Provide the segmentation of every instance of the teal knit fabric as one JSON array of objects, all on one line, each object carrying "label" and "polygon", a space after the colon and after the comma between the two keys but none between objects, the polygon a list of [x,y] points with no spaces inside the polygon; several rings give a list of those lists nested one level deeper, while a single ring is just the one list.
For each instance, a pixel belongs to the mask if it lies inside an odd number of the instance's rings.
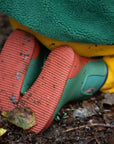
[{"label": "teal knit fabric", "polygon": [[86,43],[103,44],[114,44],[114,0],[0,0],[0,11],[13,18],[22,24],[30,28],[39,33],[44,35],[58,40],[76,42]]}]

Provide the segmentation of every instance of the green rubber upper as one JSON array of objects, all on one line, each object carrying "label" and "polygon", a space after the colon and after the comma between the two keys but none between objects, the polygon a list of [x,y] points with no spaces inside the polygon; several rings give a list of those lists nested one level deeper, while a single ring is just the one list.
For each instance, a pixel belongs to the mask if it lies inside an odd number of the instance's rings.
[{"label": "green rubber upper", "polygon": [[34,82],[40,73],[41,72],[41,68],[43,65],[43,60],[40,59],[40,57],[38,57],[30,61],[30,63],[26,74],[24,80],[23,85],[21,90],[21,94],[23,94],[24,95],[28,90]]},{"label": "green rubber upper", "polygon": [[32,85],[35,81],[39,75],[42,69],[44,63],[49,53],[49,50],[48,49],[44,49],[43,46],[38,57],[34,59],[31,60],[25,76],[21,90],[21,94],[24,95]]},{"label": "green rubber upper", "polygon": [[33,30],[36,32],[57,40],[73,42],[87,43],[102,44],[113,44],[114,42],[114,0],[0,0],[0,12],[2,12],[11,17],[20,23]]},{"label": "green rubber upper", "polygon": [[[88,98],[94,94],[94,93],[100,89],[105,82],[105,79],[106,81],[108,71],[107,66],[103,60],[101,59],[100,59],[96,61],[90,61],[85,65],[83,66],[81,70],[76,76],[72,78],[67,80],[66,85],[65,87],[59,103],[53,115],[55,117],[58,112],[63,105],[70,101],[77,100],[83,100]],[[27,71],[25,77],[21,91],[22,94],[24,95],[32,85],[40,73],[47,56],[49,53],[49,51],[46,51],[48,52],[42,50],[37,58],[32,60],[31,61],[30,63]]]},{"label": "green rubber upper", "polygon": [[82,67],[81,71],[74,77],[72,79],[68,79],[61,98],[59,103],[53,115],[55,117],[58,112],[63,105],[70,101],[77,100],[83,100],[88,98],[94,94],[97,91],[101,88],[105,81],[107,76],[108,70],[107,71],[107,66],[103,60],[101,59],[97,61],[89,61],[86,65]]}]

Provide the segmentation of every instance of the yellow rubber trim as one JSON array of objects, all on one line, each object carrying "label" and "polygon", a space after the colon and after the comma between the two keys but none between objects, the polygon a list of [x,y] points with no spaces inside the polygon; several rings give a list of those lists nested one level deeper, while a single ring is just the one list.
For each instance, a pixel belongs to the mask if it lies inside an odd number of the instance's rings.
[{"label": "yellow rubber trim", "polygon": [[104,62],[107,64],[108,68],[108,76],[106,81],[102,88],[99,90],[105,93],[107,93],[109,90],[110,93],[114,93],[114,56],[107,56],[103,58]]},{"label": "yellow rubber trim", "polygon": [[113,54],[114,56],[114,45],[102,45],[86,44],[79,43],[69,42],[60,41],[53,39],[52,39],[48,37],[42,35],[33,31],[33,30],[26,27],[14,20],[15,19],[9,18],[10,21],[14,29],[21,29],[26,31],[32,34],[43,44],[49,49],[52,50],[57,47],[59,46],[66,45],[70,46],[75,52],[81,56],[89,57],[98,56],[104,56],[111,55]]}]

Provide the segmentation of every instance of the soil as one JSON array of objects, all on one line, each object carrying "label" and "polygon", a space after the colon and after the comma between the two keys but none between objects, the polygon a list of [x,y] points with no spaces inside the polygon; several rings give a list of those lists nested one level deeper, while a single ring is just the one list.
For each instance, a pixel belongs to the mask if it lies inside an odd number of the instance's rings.
[{"label": "soil", "polygon": [[[7,119],[0,115],[0,128],[4,128],[8,130],[7,131],[4,135],[0,136],[0,144],[114,144],[114,104],[112,103],[102,103],[105,98],[105,94],[99,92],[94,95],[94,96],[87,100],[82,102],[71,102],[63,107],[58,114],[56,118],[48,129],[42,133],[38,134],[32,133],[34,132],[29,132],[15,126],[8,122]],[[7,16],[3,15],[5,14],[0,14],[0,50],[1,50],[3,46],[5,41],[10,33],[12,32],[12,28],[8,20]],[[87,117],[74,117],[74,111],[79,108],[88,107],[89,105],[89,108],[93,110],[91,115]]]}]

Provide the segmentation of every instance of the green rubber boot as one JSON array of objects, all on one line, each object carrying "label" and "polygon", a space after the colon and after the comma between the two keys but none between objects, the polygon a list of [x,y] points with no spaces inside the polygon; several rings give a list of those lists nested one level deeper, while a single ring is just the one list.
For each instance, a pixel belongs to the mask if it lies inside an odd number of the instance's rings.
[{"label": "green rubber boot", "polygon": [[[54,113],[54,118],[58,112],[63,105],[70,101],[83,100],[88,99],[90,97],[102,87],[106,80],[108,71],[107,69],[107,65],[105,63],[102,59],[99,59],[94,61],[91,59],[89,59],[83,58],[83,60],[87,62],[87,64],[82,66],[82,67],[80,71],[77,75],[73,77],[68,79],[65,87],[61,98],[59,103]],[[80,63],[83,63],[82,59],[81,60],[80,58]]]},{"label": "green rubber boot", "polygon": [[[92,59],[81,57],[76,54],[75,53],[76,59],[75,64],[77,67],[78,68],[74,69],[74,73],[72,70],[72,73],[67,81],[66,85],[63,92],[62,96],[58,105],[54,113],[54,118],[58,112],[63,105],[70,101],[82,100],[87,99],[100,89],[104,83],[107,77],[107,67],[105,63],[102,59]],[[39,75],[42,69],[44,63],[49,53],[49,51],[43,48],[40,52],[39,56],[36,58],[31,60],[31,61],[28,68],[21,91],[22,94],[24,95],[32,85],[36,79]]]},{"label": "green rubber boot", "polygon": [[36,51],[38,50],[34,51],[34,52],[33,56],[31,60],[25,76],[23,84],[21,90],[21,95],[23,96],[33,84],[39,75],[41,71],[45,61],[50,51],[42,46],[41,47],[39,51],[41,52]]},{"label": "green rubber boot", "polygon": [[[23,107],[30,107],[33,111],[34,112],[36,117],[37,125],[33,127],[32,128],[31,130],[37,133],[41,132],[48,128],[51,123],[63,105],[70,101],[82,100],[87,99],[100,89],[105,82],[107,77],[107,66],[105,63],[102,59],[92,59],[81,57],[74,52],[70,47],[66,46],[61,46],[52,51],[47,58],[40,73],[35,81],[33,85],[29,84],[32,85],[27,91],[28,86],[26,89],[27,92],[23,96],[20,101],[20,105]],[[29,71],[33,68],[29,66],[28,70],[26,74],[25,85],[26,86],[27,82],[33,74]],[[34,73],[35,67],[33,70]]]}]

